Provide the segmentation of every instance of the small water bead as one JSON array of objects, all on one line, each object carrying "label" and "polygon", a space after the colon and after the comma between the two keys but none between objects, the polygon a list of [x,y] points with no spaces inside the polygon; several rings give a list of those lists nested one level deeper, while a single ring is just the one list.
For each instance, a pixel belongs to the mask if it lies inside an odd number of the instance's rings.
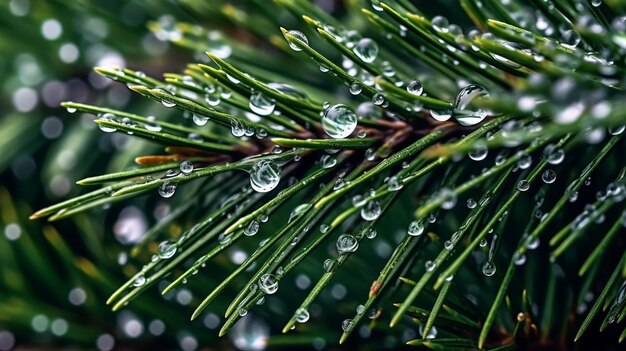
[{"label": "small water bead", "polygon": [[275,100],[260,93],[255,93],[250,96],[249,102],[249,106],[252,111],[257,114],[262,116],[266,116],[271,114],[274,110],[276,105],[276,100]]},{"label": "small water bead", "polygon": [[[104,132],[109,133],[115,132],[117,130],[116,128],[100,124],[98,124],[99,129]],[[104,113],[100,118],[100,119],[108,121],[113,122],[116,120],[114,115],[110,113]]]},{"label": "small water bead", "polygon": [[367,230],[366,235],[365,233],[366,238],[371,239],[375,238],[377,235],[377,231],[373,228],[368,231]]},{"label": "small water bead", "polygon": [[71,107],[67,107],[66,109],[68,113],[74,113],[78,110],[75,108]]},{"label": "small water bead", "polygon": [[363,129],[358,132],[357,137],[363,139],[361,138],[365,138],[367,136],[367,132]]},{"label": "small water bead", "polygon": [[556,148],[555,144],[551,144],[547,146],[543,149],[543,154],[547,162],[553,165],[557,165],[561,163],[564,159],[565,155],[563,149]]},{"label": "small water bead", "polygon": [[193,123],[199,126],[205,126],[209,119],[209,117],[200,115],[198,114],[193,114],[192,117]]},{"label": "small water bead", "polygon": [[603,0],[591,0],[591,2],[592,6],[597,7],[599,7],[601,4],[602,6]]},{"label": "small water bead", "polygon": [[354,235],[348,234],[343,234],[338,237],[336,244],[336,248],[339,254],[351,253],[356,251],[359,245],[358,241]]},{"label": "small water bead", "polygon": [[173,196],[176,190],[176,184],[172,184],[166,181],[158,188],[158,194],[164,198],[169,198]]},{"label": "small water bead", "polygon": [[432,19],[431,23],[434,29],[441,32],[448,32],[448,28],[449,24],[448,19],[442,16],[436,16]]},{"label": "small water bead", "polygon": [[156,117],[154,116],[149,116],[146,118],[146,122],[147,122],[144,126],[147,130],[155,132],[160,132],[162,129],[161,125],[156,122]]},{"label": "small water bead", "polygon": [[346,184],[343,178],[342,177],[338,177],[340,178],[337,178],[333,187],[333,190],[337,190],[341,188]]},{"label": "small water bead", "polygon": [[342,323],[341,327],[344,332],[348,332],[351,328],[353,324],[353,323],[352,319],[345,319]]},{"label": "small water bead", "polygon": [[470,198],[468,198],[466,204],[469,209],[472,209],[476,207],[477,206],[477,202],[474,199]]},{"label": "small water bead", "polygon": [[488,150],[487,146],[483,143],[478,142],[474,145],[472,150],[468,152],[468,154],[469,158],[475,161],[480,161],[484,160],[487,156],[488,154]]},{"label": "small water bead", "polygon": [[352,95],[359,95],[362,91],[362,87],[359,83],[355,82],[356,83],[352,83],[349,90]]},{"label": "small water bead", "polygon": [[489,277],[494,275],[496,271],[496,267],[495,263],[488,261],[482,265],[482,272],[484,275]]},{"label": "small water bead", "polygon": [[376,120],[377,119],[381,119],[383,116],[383,110],[379,108],[379,107],[368,101],[362,103],[358,106],[356,111],[357,115],[370,119]]},{"label": "small water bead", "polygon": [[422,83],[418,80],[412,80],[407,84],[406,88],[407,92],[413,95],[420,96],[423,92],[423,88]]},{"label": "small water bead", "polygon": [[407,231],[408,235],[413,236],[417,236],[421,235],[424,231],[425,227],[423,221],[424,220],[415,220],[410,223]]},{"label": "small water bead", "polygon": [[330,228],[329,225],[325,224],[321,224],[319,229],[321,233],[326,233],[329,229]]},{"label": "small water bead", "polygon": [[144,285],[145,284],[147,280],[143,274],[141,274],[135,278],[133,282],[133,286],[138,287],[140,287]]},{"label": "small water bead", "polygon": [[237,120],[233,119],[231,122],[231,131],[232,135],[236,137],[240,137],[244,136],[246,131],[244,125],[240,122]]},{"label": "small water bead", "polygon": [[526,243],[525,242],[525,247],[529,250],[534,250],[538,248],[540,243],[540,238],[538,237],[533,237],[535,238],[531,238],[529,242],[528,239]]},{"label": "small water bead", "polygon": [[244,230],[244,235],[248,236],[252,236],[256,234],[258,231],[260,226],[257,220],[252,220]]},{"label": "small water bead", "polygon": [[290,214],[288,221],[288,223],[290,223],[295,219],[299,217],[305,213],[311,208],[311,204],[307,203],[297,205],[294,209]]},{"label": "small water bead", "polygon": [[374,105],[381,106],[385,102],[385,98],[383,94],[379,93],[375,93],[372,98],[372,102]]},{"label": "small water bead", "polygon": [[323,114],[322,121],[322,125],[325,132],[331,137],[337,139],[347,138],[356,128],[357,124],[357,117],[353,110],[349,106],[342,104],[336,104],[326,109]]},{"label": "small water bead", "polygon": [[379,50],[377,43],[373,40],[369,38],[361,38],[358,43],[354,46],[353,51],[360,59],[366,63],[370,63],[374,61],[378,56]]},{"label": "small water bead", "polygon": [[244,308],[240,308],[238,311],[239,316],[243,317],[247,315],[248,311]]},{"label": "small water bead", "polygon": [[166,240],[161,242],[158,247],[158,254],[161,259],[168,259],[172,257],[176,253],[177,249],[177,245],[175,242],[169,241]]},{"label": "small water bead", "polygon": [[482,247],[486,247],[488,243],[488,240],[486,238],[482,238],[479,243],[479,246]]},{"label": "small water bead", "polygon": [[381,5],[381,0],[371,0],[371,5],[373,9],[380,12],[383,11],[383,7]]},{"label": "small water bead", "polygon": [[259,279],[258,284],[259,288],[266,294],[273,294],[277,292],[278,288],[278,281],[276,277],[274,275],[270,274],[263,274]]},{"label": "small water bead", "polygon": [[382,211],[379,201],[371,200],[366,203],[364,207],[362,207],[360,212],[361,214],[362,219],[366,221],[373,221],[377,219],[380,215]]},{"label": "small water bead", "polygon": [[305,323],[309,320],[310,316],[310,313],[304,308],[298,308],[295,313],[295,318],[298,323]]},{"label": "small water bead", "polygon": [[292,50],[297,51],[302,51],[301,47],[303,44],[308,46],[309,42],[308,43],[308,39],[305,34],[297,30],[290,30],[285,33],[286,34],[287,34],[298,40],[294,40],[285,35],[284,36]]},{"label": "small water bead", "polygon": [[254,191],[263,193],[271,191],[279,184],[281,177],[281,168],[274,161],[268,160],[261,160],[253,166],[250,172],[250,184]]},{"label": "small water bead", "polygon": [[520,191],[526,191],[530,188],[530,184],[528,180],[522,179],[517,184],[517,189]]},{"label": "small water bead", "polygon": [[208,94],[205,97],[205,101],[206,101],[208,105],[213,107],[219,105],[221,101],[219,97],[220,96],[214,95],[216,96]]},{"label": "small water bead", "polygon": [[430,272],[434,270],[436,266],[436,265],[432,260],[431,262],[430,260],[425,262],[425,268],[427,272]]},{"label": "small water bead", "polygon": [[438,121],[445,121],[449,120],[452,116],[452,111],[450,110],[432,110],[431,109],[430,114],[432,118]]},{"label": "small water bead", "polygon": [[320,159],[320,163],[322,167],[322,168],[326,169],[334,167],[337,163],[337,162],[336,158],[331,155],[323,155]]},{"label": "small water bead", "polygon": [[387,182],[387,185],[390,191],[396,191],[401,190],[404,184],[403,179],[397,176],[391,176]]},{"label": "small water bead", "polygon": [[489,111],[485,109],[476,107],[472,107],[472,104],[481,99],[489,96],[489,95],[486,89],[478,85],[468,85],[459,91],[455,99],[453,113],[456,120],[463,126],[473,126],[483,121],[489,113]]},{"label": "small water bead", "polygon": [[549,169],[548,169],[544,171],[542,175],[542,179],[546,184],[550,184],[554,182],[556,179],[556,174],[553,170]]},{"label": "small water bead", "polygon": [[514,264],[519,266],[524,264],[526,261],[526,257],[525,255],[518,252],[515,252],[512,259],[513,259]]},{"label": "small water bead", "polygon": [[334,260],[332,259],[326,259],[323,264],[323,268],[325,272],[330,272],[332,269],[334,264]]},{"label": "small water bead", "polygon": [[183,160],[185,161],[182,161],[179,167],[181,172],[184,174],[188,174],[192,172],[194,167],[192,162],[188,160]]},{"label": "small water bead", "polygon": [[608,130],[609,134],[614,135],[619,135],[623,133],[626,129],[626,125],[617,125],[619,126],[615,126],[608,128]]},{"label": "small water bead", "polygon": [[516,161],[517,166],[521,169],[526,169],[530,167],[532,163],[532,157],[527,153],[522,150],[517,153],[517,163]]}]

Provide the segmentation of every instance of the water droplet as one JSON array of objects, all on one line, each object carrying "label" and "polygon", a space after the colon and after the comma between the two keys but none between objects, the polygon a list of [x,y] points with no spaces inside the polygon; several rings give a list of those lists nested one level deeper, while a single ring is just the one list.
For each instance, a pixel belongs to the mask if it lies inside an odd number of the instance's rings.
[{"label": "water droplet", "polygon": [[231,132],[233,136],[237,137],[241,137],[245,135],[245,128],[243,124],[237,120],[232,118],[231,123]]},{"label": "water droplet", "polygon": [[298,323],[304,323],[308,321],[310,317],[310,313],[304,308],[298,308],[295,313],[295,318]]},{"label": "water droplet", "polygon": [[425,227],[423,221],[424,220],[418,219],[420,220],[413,221],[409,224],[408,231],[407,230],[408,235],[413,236],[417,236],[421,235],[424,231]]},{"label": "water droplet", "polygon": [[482,267],[482,273],[486,276],[492,276],[494,275],[496,271],[496,267],[495,263],[488,261],[484,263]]},{"label": "water droplet", "polygon": [[478,142],[476,143],[475,143],[472,150],[467,153],[471,160],[478,161],[484,160],[487,156],[488,152],[487,146],[482,142]]},{"label": "water droplet", "polygon": [[485,109],[471,106],[478,100],[489,96],[489,95],[486,89],[478,85],[468,85],[459,91],[455,100],[453,113],[456,120],[463,126],[472,126],[482,122],[489,113],[489,111]]},{"label": "water droplet", "polygon": [[380,215],[382,211],[379,201],[372,200],[367,202],[365,206],[361,208],[361,217],[366,221],[373,221],[377,219]]},{"label": "water droplet", "polygon": [[259,228],[259,224],[256,220],[252,220],[244,230],[244,234],[247,236],[252,236],[256,234],[258,232]]},{"label": "water droplet", "polygon": [[419,96],[421,95],[423,91],[423,87],[421,82],[418,80],[411,80],[407,85],[406,89],[409,93],[414,95]]},{"label": "water droplet", "polygon": [[158,194],[164,198],[169,198],[173,196],[176,190],[176,185],[170,183],[166,181],[158,188]]},{"label": "water droplet", "polygon": [[155,132],[160,132],[162,129],[161,125],[156,122],[156,117],[154,116],[148,116],[146,119],[147,123],[144,126],[147,130]]},{"label": "water droplet", "polygon": [[208,117],[196,114],[193,114],[192,119],[195,124],[199,126],[207,125],[206,124],[210,118]]},{"label": "water droplet", "polygon": [[543,172],[542,176],[542,180],[547,184],[550,184],[554,182],[556,179],[556,174],[553,170],[549,169],[547,169]]},{"label": "water droplet", "polygon": [[305,204],[301,204],[294,208],[294,209],[290,214],[288,221],[288,223],[291,223],[294,219],[299,217],[305,213],[311,208],[311,204],[307,203],[303,203]]},{"label": "water droplet", "polygon": [[334,262],[334,260],[330,259],[326,259],[323,264],[324,271],[326,272],[330,272],[332,270]]},{"label": "water droplet", "polygon": [[293,40],[289,38],[286,35],[285,37],[288,43],[292,50],[297,51],[302,51],[301,47],[303,44],[308,46],[308,39],[305,34],[297,30],[290,30],[286,32],[286,33],[298,40]]},{"label": "water droplet", "polygon": [[278,289],[278,281],[274,275],[270,274],[263,274],[260,278],[258,282],[259,288],[266,294],[275,294]]},{"label": "water droplet", "polygon": [[430,112],[431,116],[434,119],[438,121],[446,121],[450,119],[452,115],[452,111],[450,110],[431,110]]},{"label": "water droplet", "polygon": [[367,231],[365,235],[368,239],[372,239],[376,237],[377,235],[377,231],[375,229],[371,228],[371,229]]},{"label": "water droplet", "polygon": [[274,162],[270,160],[261,160],[253,166],[250,172],[250,182],[251,186],[255,191],[263,193],[271,191],[279,184],[280,180],[281,168]]},{"label": "water droplet", "polygon": [[249,106],[252,111],[257,114],[263,116],[270,115],[274,111],[276,104],[276,100],[275,100],[260,93],[255,93],[250,96],[249,102]]},{"label": "water droplet", "polygon": [[425,268],[427,272],[430,272],[434,270],[436,266],[436,265],[433,261],[429,260],[425,262]]},{"label": "water droplet", "polygon": [[379,0],[371,0],[371,5],[373,9],[380,12],[383,11],[383,7],[381,5],[381,1]]},{"label": "water droplet", "polygon": [[336,247],[339,254],[350,253],[355,252],[358,248],[359,244],[357,238],[350,234],[343,234],[338,237],[336,243]]},{"label": "water droplet", "polygon": [[353,110],[348,105],[338,104],[330,107],[323,112],[322,124],[324,131],[331,137],[337,139],[346,138],[354,131],[357,125],[357,117]]},{"label": "water droplet", "polygon": [[185,161],[182,161],[179,167],[181,172],[184,174],[188,174],[192,172],[194,167],[192,162],[188,160],[183,160]]},{"label": "water droplet", "polygon": [[177,249],[177,244],[174,242],[166,240],[161,242],[158,247],[158,256],[162,259],[168,259],[170,258],[176,253]]},{"label": "water droplet", "polygon": [[402,178],[401,178],[397,176],[391,176],[387,182],[387,185],[390,191],[396,191],[401,190],[404,184]]},{"label": "water droplet", "polygon": [[133,282],[133,286],[138,287],[142,286],[146,283],[146,279],[144,275],[142,274],[135,278]]},{"label": "water droplet", "polygon": [[243,307],[238,310],[238,312],[239,316],[243,317],[247,315],[248,311]]},{"label": "water droplet", "polygon": [[330,155],[323,155],[320,159],[320,161],[322,168],[326,169],[331,168],[335,166],[337,162],[336,158]]},{"label": "water droplet", "polygon": [[326,233],[329,229],[330,227],[326,224],[321,224],[320,227],[320,232],[322,233]]},{"label": "water droplet", "polygon": [[342,323],[341,327],[344,332],[348,332],[352,326],[352,319],[345,319]]},{"label": "water droplet", "polygon": [[522,150],[521,150],[516,154],[517,160],[517,166],[521,169],[526,169],[531,166],[532,162],[532,158],[529,154]]},{"label": "water droplet", "polygon": [[441,32],[448,32],[448,30],[449,22],[447,18],[442,16],[436,16],[432,19],[431,23],[434,29]]},{"label": "water droplet", "polygon": [[374,61],[378,55],[379,49],[377,43],[373,40],[369,38],[362,38],[358,42],[353,49],[353,51],[360,59],[366,63],[370,63]]},{"label": "water droplet", "polygon": [[603,0],[591,0],[591,2],[592,6],[597,7],[599,7],[603,2]]},{"label": "water droplet", "polygon": [[383,94],[379,93],[375,93],[372,98],[372,102],[374,105],[381,106],[385,102],[385,98]]},{"label": "water droplet", "polygon": [[619,135],[623,133],[626,128],[626,125],[617,125],[619,126],[615,126],[608,128],[608,130],[609,134],[614,135]]},{"label": "water droplet", "polygon": [[68,113],[74,113],[78,110],[75,108],[71,107],[67,107],[66,109]]},{"label": "water droplet", "polygon": [[353,83],[352,83],[349,90],[352,95],[359,95],[362,91],[362,86],[357,82]]},{"label": "water droplet", "polygon": [[526,261],[526,257],[525,255],[518,252],[515,252],[513,256],[513,261],[515,265],[523,265]]},{"label": "water droplet", "polygon": [[474,199],[470,198],[468,198],[466,203],[467,207],[471,209],[475,208],[477,206],[477,202]]},{"label": "water droplet", "polygon": [[523,179],[519,181],[517,185],[517,189],[520,191],[526,191],[529,189],[530,185],[530,184],[528,181],[528,180]]}]

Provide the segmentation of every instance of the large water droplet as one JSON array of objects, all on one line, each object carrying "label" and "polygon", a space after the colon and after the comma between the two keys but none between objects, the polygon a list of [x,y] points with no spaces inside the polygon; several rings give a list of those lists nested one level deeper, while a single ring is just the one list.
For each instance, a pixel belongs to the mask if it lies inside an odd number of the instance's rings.
[{"label": "large water droplet", "polygon": [[249,106],[252,111],[257,114],[264,116],[269,115],[273,112],[276,105],[276,101],[275,100],[260,93],[255,93],[250,96],[249,102]]},{"label": "large water droplet", "polygon": [[275,294],[278,289],[278,281],[274,275],[270,274],[263,274],[259,280],[258,282],[259,284],[259,288],[266,294]]},{"label": "large water droplet", "polygon": [[290,30],[286,32],[286,33],[298,40],[292,40],[286,36],[285,37],[288,43],[292,50],[297,51],[302,51],[301,47],[303,44],[308,46],[308,39],[305,34],[297,30]]},{"label": "large water droplet", "polygon": [[376,58],[378,56],[379,50],[377,43],[373,40],[369,38],[362,38],[358,42],[353,49],[353,51],[363,62],[369,63],[373,62]]},{"label": "large water droplet", "polygon": [[482,108],[471,106],[479,99],[490,96],[489,95],[486,89],[478,85],[468,85],[459,91],[455,100],[453,114],[455,119],[463,126],[472,126],[482,122],[489,113],[488,110]]},{"label": "large water droplet", "polygon": [[258,221],[254,220],[252,220],[244,230],[244,235],[248,236],[252,236],[256,234],[257,233],[259,229],[259,225]]},{"label": "large water droplet", "polygon": [[205,124],[209,121],[209,117],[197,114],[193,114],[192,119],[195,124],[199,126],[207,125]]},{"label": "large water droplet", "polygon": [[339,139],[348,137],[355,129],[357,125],[357,117],[353,110],[349,106],[341,104],[337,104],[325,109],[322,120],[322,125],[326,133],[332,138]]},{"label": "large water droplet", "polygon": [[472,150],[467,153],[471,160],[478,161],[484,160],[487,156],[488,152],[487,146],[482,142],[478,142],[474,145]]},{"label": "large water droplet", "polygon": [[158,247],[158,254],[161,259],[168,259],[172,257],[173,257],[177,250],[177,245],[175,242],[169,241],[166,240],[161,242]]},{"label": "large water droplet", "polygon": [[250,184],[253,189],[258,192],[268,192],[274,189],[278,185],[280,180],[281,168],[274,162],[270,160],[262,160],[255,164],[250,171]]},{"label": "large water droplet", "polygon": [[336,243],[336,247],[339,254],[350,253],[355,252],[358,248],[359,244],[357,238],[350,234],[343,234],[338,237]]}]

